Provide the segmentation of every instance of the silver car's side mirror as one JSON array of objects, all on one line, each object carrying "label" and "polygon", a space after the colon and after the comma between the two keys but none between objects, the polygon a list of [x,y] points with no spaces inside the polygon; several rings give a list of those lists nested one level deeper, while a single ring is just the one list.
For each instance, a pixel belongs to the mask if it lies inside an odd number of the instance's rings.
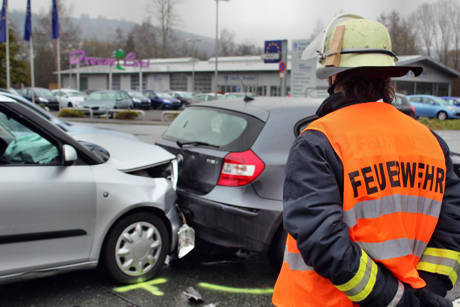
[{"label": "silver car's side mirror", "polygon": [[67,166],[73,164],[78,158],[77,152],[75,148],[69,145],[65,144],[63,146],[64,164]]}]

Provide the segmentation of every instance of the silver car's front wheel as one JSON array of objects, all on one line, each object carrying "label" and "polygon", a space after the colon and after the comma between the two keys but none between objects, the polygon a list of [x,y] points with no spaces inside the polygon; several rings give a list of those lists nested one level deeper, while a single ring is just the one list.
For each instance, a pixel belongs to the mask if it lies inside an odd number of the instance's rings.
[{"label": "silver car's front wheel", "polygon": [[131,283],[144,281],[153,277],[159,270],[162,266],[169,249],[169,237],[165,226],[161,219],[148,213],[140,213],[140,212],[128,216],[117,222],[108,235],[104,247],[104,264],[109,274],[116,280],[123,283]]},{"label": "silver car's front wheel", "polygon": [[146,222],[137,222],[128,226],[120,235],[116,244],[116,261],[119,268],[122,272],[128,275],[137,277],[145,274],[152,269],[157,262],[161,253],[162,239],[158,229],[153,224]]}]

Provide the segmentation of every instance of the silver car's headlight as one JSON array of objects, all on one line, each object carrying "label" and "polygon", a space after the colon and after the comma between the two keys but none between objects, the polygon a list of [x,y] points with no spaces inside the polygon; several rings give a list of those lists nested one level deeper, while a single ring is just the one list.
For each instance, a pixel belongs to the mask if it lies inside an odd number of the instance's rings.
[{"label": "silver car's headlight", "polygon": [[178,163],[177,159],[173,159],[172,161],[171,159],[171,180],[173,187],[174,191],[175,190],[177,189],[178,175]]}]

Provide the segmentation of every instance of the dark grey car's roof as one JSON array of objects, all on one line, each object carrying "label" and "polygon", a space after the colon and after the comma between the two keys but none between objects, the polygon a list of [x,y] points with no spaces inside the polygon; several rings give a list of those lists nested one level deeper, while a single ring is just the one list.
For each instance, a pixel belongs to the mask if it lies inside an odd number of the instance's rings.
[{"label": "dark grey car's roof", "polygon": [[314,114],[321,102],[321,100],[309,98],[285,97],[255,97],[253,101],[246,102],[242,99],[217,100],[193,104],[191,107],[209,107],[220,108],[245,113],[253,116],[265,121],[267,120],[270,114],[289,113],[291,114],[297,112],[306,116]]}]

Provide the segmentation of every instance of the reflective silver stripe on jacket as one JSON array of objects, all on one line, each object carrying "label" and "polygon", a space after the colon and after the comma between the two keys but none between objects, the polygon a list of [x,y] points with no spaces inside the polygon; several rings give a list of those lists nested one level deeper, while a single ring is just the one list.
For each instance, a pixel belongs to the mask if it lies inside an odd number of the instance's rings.
[{"label": "reflective silver stripe on jacket", "polygon": [[429,247],[424,252],[422,257],[417,265],[417,269],[439,274],[447,276],[451,281],[454,286],[460,274],[460,253],[454,250],[444,249]]},{"label": "reflective silver stripe on jacket", "polygon": [[285,249],[284,254],[284,261],[287,262],[291,270],[302,271],[310,271],[314,270],[313,267],[306,265],[300,253],[292,253],[288,252],[288,249],[286,245]]},{"label": "reflective silver stripe on jacket", "polygon": [[363,242],[359,241],[355,242],[370,255],[370,257],[375,260],[383,260],[391,258],[401,257],[406,256],[412,254],[417,257],[421,257],[427,245],[425,242],[417,240],[413,240],[405,238],[400,239],[390,240],[376,243]]},{"label": "reflective silver stripe on jacket", "polygon": [[388,305],[387,307],[393,307],[397,306],[402,297],[404,293],[404,286],[398,279],[398,288],[396,293],[392,300]]},{"label": "reflective silver stripe on jacket", "polygon": [[351,209],[343,212],[343,220],[347,225],[350,228],[356,225],[359,219],[376,218],[389,214],[398,212],[411,213],[420,213],[438,218],[441,210],[441,202],[428,198],[417,196],[395,194],[390,196],[383,197],[379,199],[363,201],[358,203]]}]

